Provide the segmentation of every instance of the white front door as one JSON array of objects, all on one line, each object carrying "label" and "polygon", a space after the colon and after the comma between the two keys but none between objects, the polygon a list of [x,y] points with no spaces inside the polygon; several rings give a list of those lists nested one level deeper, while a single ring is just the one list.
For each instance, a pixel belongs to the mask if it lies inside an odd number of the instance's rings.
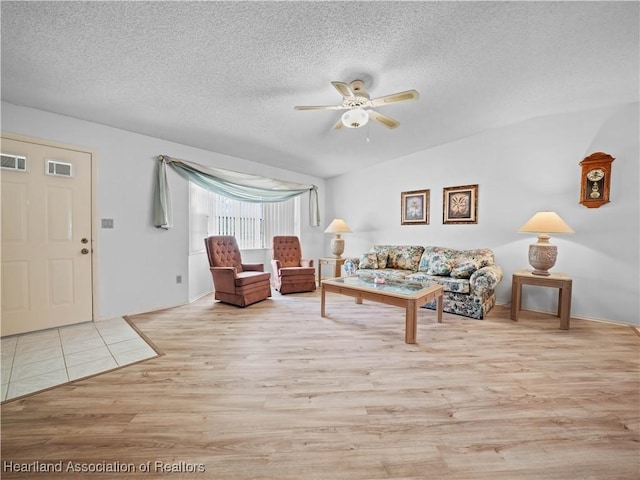
[{"label": "white front door", "polygon": [[20,139],[3,134],[0,146],[2,155],[1,186],[2,243],[1,258],[1,335],[5,336],[93,320],[92,254],[92,153],[78,149],[57,147],[35,140]]}]

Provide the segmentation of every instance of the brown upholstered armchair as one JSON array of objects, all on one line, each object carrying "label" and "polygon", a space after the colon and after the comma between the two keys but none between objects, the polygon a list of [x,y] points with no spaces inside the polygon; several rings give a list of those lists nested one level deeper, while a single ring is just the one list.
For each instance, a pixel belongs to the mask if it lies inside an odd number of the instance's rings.
[{"label": "brown upholstered armchair", "polygon": [[231,236],[212,236],[204,239],[215,290],[215,299],[222,302],[244,307],[263,300],[271,296],[270,273],[264,271],[264,264],[242,264],[241,255],[235,237]]},{"label": "brown upholstered armchair", "polygon": [[308,292],[316,289],[316,285],[314,264],[312,259],[308,260],[302,258],[302,253],[300,243],[298,237],[294,236],[274,236],[272,239],[272,267],[275,279],[275,288],[282,294],[301,292]]}]

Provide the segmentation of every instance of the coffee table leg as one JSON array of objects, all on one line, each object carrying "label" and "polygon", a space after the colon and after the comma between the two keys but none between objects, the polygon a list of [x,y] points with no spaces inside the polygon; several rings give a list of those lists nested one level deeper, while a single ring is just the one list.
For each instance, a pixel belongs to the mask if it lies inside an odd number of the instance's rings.
[{"label": "coffee table leg", "polygon": [[321,317],[325,317],[325,289],[323,285],[321,288]]},{"label": "coffee table leg", "polygon": [[405,337],[405,343],[410,344],[416,344],[417,324],[417,309],[418,307],[416,301],[408,301],[406,308],[406,314]]},{"label": "coffee table leg", "polygon": [[442,323],[443,317],[443,294],[442,294],[437,297],[436,301],[437,305],[437,319],[438,323]]}]

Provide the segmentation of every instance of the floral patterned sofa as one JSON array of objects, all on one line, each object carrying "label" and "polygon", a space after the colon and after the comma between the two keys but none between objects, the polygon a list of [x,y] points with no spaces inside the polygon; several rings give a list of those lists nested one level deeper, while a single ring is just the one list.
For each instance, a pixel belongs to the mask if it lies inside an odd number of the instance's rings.
[{"label": "floral patterned sofa", "polygon": [[[374,245],[369,252],[352,259],[356,267],[356,274],[370,278],[378,276],[387,279],[402,279],[423,282],[436,282],[444,287],[443,305],[444,311],[482,320],[495,305],[495,288],[504,276],[502,270],[495,262],[494,254],[490,249],[458,250],[446,247],[405,245]],[[435,309],[437,303],[433,301],[425,305],[426,308]]]}]

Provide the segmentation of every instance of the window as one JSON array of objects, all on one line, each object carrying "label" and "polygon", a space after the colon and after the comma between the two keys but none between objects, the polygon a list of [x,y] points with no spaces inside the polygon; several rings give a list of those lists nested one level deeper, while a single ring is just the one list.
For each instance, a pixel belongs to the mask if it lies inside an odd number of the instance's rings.
[{"label": "window", "polygon": [[189,186],[190,196],[190,252],[195,253],[204,251],[204,238],[211,235],[231,235],[235,237],[241,249],[253,249],[270,248],[271,238],[275,235],[299,235],[300,229],[300,196],[283,202],[258,204],[234,200],[207,190],[191,182]]}]

